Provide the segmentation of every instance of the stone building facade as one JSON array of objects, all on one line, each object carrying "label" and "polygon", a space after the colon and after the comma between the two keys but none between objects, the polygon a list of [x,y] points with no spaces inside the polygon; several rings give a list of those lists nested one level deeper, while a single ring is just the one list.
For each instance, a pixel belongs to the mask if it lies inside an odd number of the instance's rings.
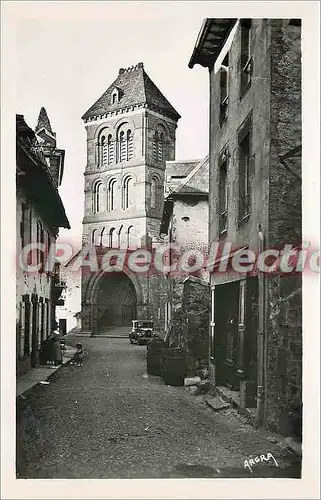
[{"label": "stone building facade", "polygon": [[[208,348],[208,311],[209,293],[208,289],[209,275],[206,269],[206,260],[208,241],[208,213],[209,159],[207,156],[204,160],[181,162],[169,162],[166,167],[165,198],[160,233],[169,245],[175,245],[176,249],[168,252],[169,266],[173,265],[177,256],[179,263],[176,270],[167,274],[168,287],[168,293],[165,306],[166,310],[166,338],[175,344],[181,346],[194,360],[204,358],[204,353]],[[203,259],[200,268],[193,272],[194,252],[198,252]],[[197,298],[190,293],[189,289],[198,290]],[[185,264],[184,255],[189,256]],[[198,323],[195,319],[199,314]]]},{"label": "stone building facade", "polygon": [[[37,366],[39,362],[39,350],[41,343],[51,332],[55,325],[55,312],[63,287],[57,266],[46,268],[46,261],[50,248],[55,242],[58,235],[59,227],[70,228],[58,190],[62,180],[64,164],[64,151],[56,147],[56,135],[52,130],[46,111],[42,107],[35,132],[27,125],[22,115],[16,115],[16,232],[17,236],[16,243],[17,258],[16,275],[16,335],[17,375],[23,374],[31,368]],[[23,250],[27,245],[38,243],[43,246],[37,251],[29,253],[24,266],[20,261]],[[26,267],[27,263],[35,268],[28,271]]]},{"label": "stone building facade", "polygon": [[[162,212],[164,178],[166,161],[175,160],[175,134],[179,115],[144,71],[143,63],[125,69],[121,68],[116,79],[83,117],[87,134],[87,163],[84,175],[85,181],[85,212],[83,222],[83,245],[92,245],[100,255],[107,249],[116,248],[125,252],[140,248],[151,248],[153,240],[158,241],[160,220]],[[97,333],[112,325],[130,325],[132,319],[150,318],[155,320],[160,328],[164,320],[164,315],[154,291],[154,287],[161,289],[163,285],[155,277],[136,275],[125,266],[122,271],[109,276],[104,273],[89,273],[84,271],[82,277],[82,330]]]},{"label": "stone building facade", "polygon": [[[251,249],[256,255],[266,249],[281,248],[286,244],[296,246],[301,244],[301,30],[298,19],[207,19],[204,23],[189,65],[200,64],[210,70],[210,208],[209,237],[210,243],[218,242],[222,260],[224,243],[231,243],[234,252]],[[301,367],[302,363],[301,276],[270,276],[263,274],[243,274],[213,272],[211,276],[212,313],[211,324],[210,374],[213,385],[227,387],[239,395],[237,400],[241,410],[249,409],[255,416],[257,424],[264,424],[285,434],[300,432],[293,429],[293,414],[300,420],[302,397]],[[232,257],[230,248],[224,258]]]}]

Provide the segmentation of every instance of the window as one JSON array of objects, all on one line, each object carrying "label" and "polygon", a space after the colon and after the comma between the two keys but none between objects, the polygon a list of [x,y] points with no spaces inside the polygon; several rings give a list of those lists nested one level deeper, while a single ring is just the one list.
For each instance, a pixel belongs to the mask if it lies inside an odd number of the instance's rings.
[{"label": "window", "polygon": [[116,181],[115,179],[111,179],[108,185],[107,198],[107,209],[108,211],[112,211],[115,210],[115,197]]},{"label": "window", "polygon": [[153,177],[151,181],[151,208],[158,209],[159,207],[159,182],[157,178],[155,177]]},{"label": "window", "polygon": [[241,49],[240,68],[241,72],[240,93],[241,98],[244,96],[251,84],[252,73],[253,67],[252,69],[253,63],[251,55],[251,19],[242,19],[240,24],[241,28]]},{"label": "window", "polygon": [[238,138],[239,146],[238,150],[239,158],[239,219],[240,221],[250,214],[251,204],[251,181],[254,165],[254,155],[251,157],[252,141],[252,137],[251,122],[248,121],[239,134],[239,140]]},{"label": "window", "polygon": [[163,162],[164,158],[164,135],[165,134],[161,133],[158,140],[158,162]]},{"label": "window", "polygon": [[164,151],[165,137],[163,132],[160,132],[156,130],[153,140],[153,149],[152,151],[153,159],[161,164],[164,160]]},{"label": "window", "polygon": [[110,134],[108,135],[107,144],[107,162],[109,166],[114,160],[114,146],[112,140],[112,135]]},{"label": "window", "polygon": [[102,184],[101,182],[97,182],[94,187],[93,198],[93,212],[95,213],[97,213],[102,210],[101,209],[102,207],[101,206],[102,188]]},{"label": "window", "polygon": [[111,228],[109,232],[109,247],[112,248],[113,248],[114,244],[114,238],[115,228]]},{"label": "window", "polygon": [[219,166],[219,233],[223,234],[227,231],[228,215],[228,185],[227,180],[228,160],[226,154],[223,157]]},{"label": "window", "polygon": [[121,131],[119,137],[119,161],[122,162],[126,160],[127,154],[127,145],[126,143],[124,131]]},{"label": "window", "polygon": [[114,144],[112,140],[112,135],[110,134],[109,133],[108,138],[105,134],[101,134],[99,137],[97,147],[97,162],[99,166],[103,166],[110,165],[114,160]]},{"label": "window", "polygon": [[128,160],[132,159],[133,155],[133,135],[130,129],[129,131],[128,129],[127,134],[127,160]]},{"label": "window", "polygon": [[131,130],[127,128],[128,124],[127,126],[123,126],[118,130],[117,135],[117,162],[123,162],[132,159],[134,153],[133,134]]},{"label": "window", "polygon": [[48,231],[46,230],[44,230],[44,240],[45,248],[44,255],[45,259],[48,259],[48,257],[50,249],[50,236]]},{"label": "window", "polygon": [[222,126],[227,119],[228,115],[228,94],[229,66],[228,68],[229,62],[229,55],[227,54],[220,69],[220,125]]},{"label": "window", "polygon": [[119,89],[115,88],[114,89],[111,96],[111,104],[116,104],[119,100],[120,95],[119,94]]},{"label": "window", "polygon": [[157,161],[158,142],[158,133],[156,130],[153,140],[153,159]]},{"label": "window", "polygon": [[92,233],[92,236],[91,241],[92,245],[95,245],[96,241],[96,237],[97,229],[94,229]]},{"label": "window", "polygon": [[132,178],[128,177],[124,179],[122,190],[122,208],[127,210],[130,206],[132,202],[132,190],[133,182]]},{"label": "window", "polygon": [[[42,244],[44,243],[44,233],[42,225],[40,221],[37,221],[37,243]],[[43,270],[44,266],[44,252],[38,248],[37,249],[37,264],[41,264],[40,271]]]},{"label": "window", "polygon": [[101,138],[101,152],[102,158],[101,165],[106,165],[108,161],[108,144],[106,141],[106,137],[103,135]]},{"label": "window", "polygon": [[130,234],[133,227],[134,226],[129,226],[127,232],[127,248],[130,248]]},{"label": "window", "polygon": [[102,228],[99,238],[99,246],[102,246],[103,242],[103,238],[105,230],[105,228]]},{"label": "window", "polygon": [[31,229],[31,209],[26,204],[22,204],[22,210],[21,231],[21,240],[22,248],[31,243],[32,238]]},{"label": "window", "polygon": [[121,225],[117,234],[118,238],[118,248],[122,247],[121,246],[121,237],[123,226],[124,225]]}]

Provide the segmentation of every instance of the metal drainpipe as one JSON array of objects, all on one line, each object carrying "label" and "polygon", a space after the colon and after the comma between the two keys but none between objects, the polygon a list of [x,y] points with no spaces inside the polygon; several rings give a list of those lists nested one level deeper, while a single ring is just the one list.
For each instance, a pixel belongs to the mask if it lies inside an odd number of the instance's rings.
[{"label": "metal drainpipe", "polygon": [[216,363],[215,356],[214,352],[212,354],[212,345],[213,347],[213,352],[214,350],[215,330],[215,285],[211,285],[211,309],[210,328],[209,335],[210,339],[209,352],[209,366],[210,368],[212,363],[212,383],[213,387],[216,387]]},{"label": "metal drainpipe", "polygon": [[[265,333],[265,275],[258,269],[259,289],[259,325],[257,349],[258,366],[257,389],[257,407],[256,422],[257,426],[261,426],[263,421],[264,380],[264,355]],[[264,251],[265,241],[264,234],[259,224],[258,238],[259,242],[259,255]]]}]

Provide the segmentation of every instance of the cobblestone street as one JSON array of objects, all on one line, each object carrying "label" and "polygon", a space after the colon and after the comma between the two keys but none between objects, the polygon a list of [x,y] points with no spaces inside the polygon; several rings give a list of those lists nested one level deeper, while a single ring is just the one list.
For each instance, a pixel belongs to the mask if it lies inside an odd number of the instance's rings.
[{"label": "cobblestone street", "polygon": [[[17,474],[19,478],[141,478],[196,477],[296,477],[300,468],[287,456],[282,457],[279,448],[267,439],[268,434],[263,431],[257,431],[245,423],[242,418],[230,409],[217,413],[207,407],[202,399],[191,395],[186,388],[165,386],[161,378],[146,375],[145,346],[130,345],[127,339],[95,338],[81,338],[87,353],[84,366],[66,365],[52,375],[49,385],[37,385],[17,400]],[[248,469],[244,469],[244,460],[271,452],[280,466],[274,466],[273,460],[255,465],[252,475]],[[68,343],[75,345],[74,337],[68,337]]]}]

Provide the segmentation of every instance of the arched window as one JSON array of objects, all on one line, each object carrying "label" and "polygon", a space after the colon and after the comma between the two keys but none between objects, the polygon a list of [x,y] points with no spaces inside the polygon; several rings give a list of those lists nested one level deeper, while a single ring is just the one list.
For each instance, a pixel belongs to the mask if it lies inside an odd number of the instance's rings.
[{"label": "arched window", "polygon": [[117,141],[117,162],[122,162],[130,160],[133,156],[134,152],[133,136],[133,132],[128,127],[128,123],[123,123],[118,130],[116,135]]},{"label": "arched window", "polygon": [[96,241],[96,237],[97,229],[94,229],[92,233],[91,241],[92,245],[95,245]]},{"label": "arched window", "polygon": [[44,259],[47,259],[49,254],[50,240],[49,232],[46,230],[44,230],[43,233],[43,241],[45,245],[44,255]]},{"label": "arched window", "polygon": [[115,92],[112,96],[112,104],[115,104],[117,101],[117,95]]},{"label": "arched window", "polygon": [[129,131],[128,129],[127,134],[127,160],[130,160],[133,156],[133,135],[130,129]]},{"label": "arched window", "polygon": [[123,180],[122,193],[122,208],[124,209],[128,209],[132,203],[132,195],[133,181],[131,177],[126,177],[124,181]]},{"label": "arched window", "polygon": [[122,247],[121,246],[121,235],[123,227],[123,225],[121,225],[117,234],[118,236],[118,248]]},{"label": "arched window", "polygon": [[94,213],[98,213],[102,208],[101,204],[102,190],[102,184],[101,182],[97,182],[94,187],[93,196],[93,211]]},{"label": "arched window", "polygon": [[109,247],[112,248],[114,247],[114,238],[115,228],[111,228],[109,232]]},{"label": "arched window", "polygon": [[105,228],[103,228],[100,234],[100,238],[99,245],[102,246],[103,244],[103,238],[105,230]]},{"label": "arched window", "polygon": [[157,178],[153,177],[151,181],[151,208],[158,208],[158,182]]},{"label": "arched window", "polygon": [[134,226],[129,226],[127,232],[127,248],[130,248],[131,241],[130,240],[130,234],[133,227]]},{"label": "arched window", "polygon": [[153,152],[152,150],[153,156],[153,158],[156,162],[157,160],[158,143],[158,133],[156,130],[153,140]]},{"label": "arched window", "polygon": [[115,179],[111,179],[108,185],[107,198],[107,209],[108,211],[112,211],[115,210],[115,197],[116,181]]},{"label": "arched window", "polygon": [[159,130],[156,130],[154,135],[153,142],[153,148],[152,152],[153,158],[156,161],[160,163],[164,162],[165,158],[165,136],[164,132],[160,131],[163,129]]},{"label": "arched window", "polygon": [[126,160],[127,155],[127,151],[126,144],[125,135],[124,131],[121,131],[119,137],[119,156],[120,162],[122,162]]},{"label": "arched window", "polygon": [[112,141],[112,135],[110,134],[108,135],[107,144],[107,161],[108,165],[109,165],[114,162],[114,145]]},{"label": "arched window", "polygon": [[99,166],[104,166],[109,165],[114,162],[114,143],[112,139],[112,135],[110,133],[108,136],[105,134],[106,130],[105,128],[101,134],[100,134],[96,148],[97,153],[96,160]]},{"label": "arched window", "polygon": [[103,135],[101,138],[101,152],[102,158],[101,165],[106,165],[108,161],[108,145],[106,141],[106,137]]},{"label": "arched window", "polygon": [[[37,243],[42,244],[44,243],[44,233],[42,225],[43,224],[39,221],[37,221]],[[44,264],[44,252],[38,248],[37,251],[37,264],[41,264],[41,266],[40,270],[41,270]]]},{"label": "arched window", "polygon": [[165,134],[161,133],[158,139],[158,147],[157,156],[158,162],[163,162],[164,158],[164,135]]}]

